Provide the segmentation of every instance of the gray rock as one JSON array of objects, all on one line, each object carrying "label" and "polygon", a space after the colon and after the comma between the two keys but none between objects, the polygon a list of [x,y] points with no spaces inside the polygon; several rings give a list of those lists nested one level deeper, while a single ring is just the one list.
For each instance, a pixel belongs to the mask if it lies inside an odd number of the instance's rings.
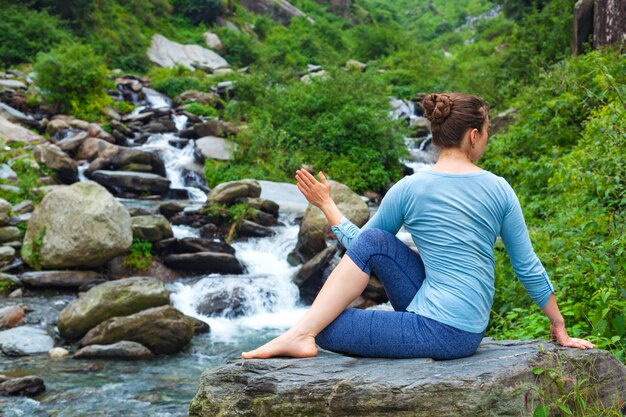
[{"label": "gray rock", "polygon": [[112,318],[91,329],[80,341],[81,346],[97,344],[110,344],[125,340],[137,342],[145,346],[153,352],[159,354],[170,354],[178,352],[190,342],[194,334],[194,322],[179,311],[168,305],[146,310],[129,316]]},{"label": "gray rock", "polygon": [[203,34],[203,35],[206,45],[211,49],[220,52],[224,49],[223,45],[217,34],[216,34],[212,32],[208,31]]},{"label": "gray rock", "polygon": [[482,417],[532,415],[533,409],[542,403],[537,393],[545,390],[546,385],[556,388],[548,376],[536,376],[531,371],[535,368],[546,369],[551,366],[563,374],[562,381],[575,380],[587,381],[590,390],[605,405],[614,404],[626,395],[626,368],[608,352],[596,349],[587,351],[555,347],[552,343],[541,341],[512,341],[494,342],[486,339],[473,357],[447,361],[434,361],[430,359],[384,359],[358,358],[324,352],[314,358],[298,359],[241,360],[206,371],[202,376],[199,389],[189,408],[189,417],[212,416],[245,416],[264,417],[283,415],[293,416],[366,417],[399,416],[406,417],[439,416]]},{"label": "gray rock", "polygon": [[152,242],[173,237],[173,232],[169,222],[163,215],[144,215],[142,216],[136,216],[131,218],[131,223],[134,237],[140,238]]},{"label": "gray rock", "polygon": [[170,184],[170,180],[162,176],[150,173],[146,173],[125,171],[115,171],[100,170],[93,172],[91,179],[110,189],[119,188],[129,192],[142,193],[147,192],[157,194],[163,194],[168,191]]},{"label": "gray rock", "polygon": [[218,68],[230,66],[227,61],[216,53],[208,49],[195,45],[184,45],[171,41],[159,34],[155,34],[152,38],[151,45],[147,53],[148,58],[157,65],[164,67],[172,68],[177,64],[182,65],[191,70],[198,68],[210,70],[211,71]]},{"label": "gray rock", "polygon": [[125,359],[129,360],[138,359],[144,359],[153,356],[151,351],[140,343],[129,341],[121,341],[116,343],[108,345],[92,345],[81,348],[72,356],[76,359],[93,359],[97,358],[106,359]]},{"label": "gray rock", "polygon": [[146,309],[169,304],[169,293],[160,281],[153,278],[133,277],[104,283],[91,289],[81,297],[68,304],[60,314],[58,326],[60,335],[67,339],[73,340],[81,338],[90,329],[103,322],[113,317],[130,315]]},{"label": "gray rock", "polygon": [[31,266],[49,269],[60,269],[99,266],[119,255],[126,254],[132,243],[132,233],[129,214],[125,207],[120,203],[104,188],[92,181],[87,181],[60,188],[47,194],[33,213],[28,225],[21,254],[23,259]]},{"label": "gray rock", "polygon": [[32,213],[34,210],[34,203],[30,200],[25,200],[13,206],[12,211],[14,215],[20,215],[28,213]]},{"label": "gray rock", "polygon": [[5,200],[0,198],[0,226],[4,226],[9,225],[12,208],[11,204]]},{"label": "gray rock", "polygon": [[306,16],[303,12],[285,0],[243,0],[241,3],[245,8],[254,13],[266,15],[275,19],[284,25],[288,25],[292,17],[301,17]]},{"label": "gray rock", "polygon": [[221,160],[233,160],[233,153],[237,151],[238,145],[234,142],[218,137],[208,136],[196,140],[196,157],[203,163],[206,159]]},{"label": "gray rock", "polygon": [[300,296],[303,301],[310,304],[316,297],[323,284],[323,275],[324,269],[328,266],[330,261],[337,251],[336,246],[329,246],[304,264],[300,269],[296,275],[292,278],[292,282],[297,285],[300,291]]},{"label": "gray rock", "polygon": [[0,102],[0,116],[5,118],[12,123],[16,123],[26,125],[31,127],[35,127],[38,123],[35,119],[28,115],[4,103]]},{"label": "gray rock", "polygon": [[9,165],[3,163],[1,164],[0,165],[0,180],[14,181],[18,181],[18,177],[16,173],[12,169]]},{"label": "gray rock", "polygon": [[63,151],[68,153],[73,154],[80,148],[85,141],[90,140],[98,140],[95,138],[90,138],[87,132],[81,132],[57,142],[57,146]]},{"label": "gray rock", "polygon": [[86,284],[103,279],[102,275],[96,272],[92,271],[66,270],[68,271],[39,271],[27,272],[20,275],[20,278],[23,283],[35,287],[71,288],[77,289]]},{"label": "gray rock", "polygon": [[45,385],[42,378],[35,376],[23,376],[25,377],[12,378],[0,383],[0,394],[7,395],[14,395],[35,396],[45,391]]},{"label": "gray rock", "polygon": [[0,267],[3,267],[12,263],[15,258],[16,253],[14,248],[7,246],[0,246]]},{"label": "gray rock", "polygon": [[29,326],[21,326],[7,330],[0,331],[0,348],[4,354],[11,356],[22,356],[39,353],[47,353],[54,345],[53,340],[45,330]]},{"label": "gray rock", "polygon": [[22,236],[22,232],[19,228],[11,226],[4,227],[0,227],[0,243],[10,242],[12,241],[21,240]]},{"label": "gray rock", "polygon": [[274,230],[269,227],[261,225],[257,223],[243,219],[240,223],[237,229],[237,237],[267,237],[272,236],[275,234]]},{"label": "gray rock", "polygon": [[256,198],[260,196],[261,192],[261,187],[257,180],[245,179],[243,180],[226,182],[218,185],[209,193],[207,197],[209,202],[214,202],[220,204],[224,204],[228,205],[238,199],[247,197]]},{"label": "gray rock", "polygon": [[71,184],[78,181],[78,166],[76,162],[66,154],[56,145],[49,143],[43,143],[34,148],[34,153],[35,159],[40,163],[55,171],[61,181],[67,184]]},{"label": "gray rock", "polygon": [[27,85],[22,82],[17,80],[14,80],[0,79],[0,88],[22,89],[27,89]]},{"label": "gray rock", "polygon": [[165,239],[156,243],[154,246],[155,251],[162,256],[166,256],[172,254],[178,254],[204,252],[217,252],[235,255],[235,250],[233,247],[222,241],[218,241],[210,239],[191,237],[186,238],[173,238]]},{"label": "gray rock", "polygon": [[31,143],[38,143],[45,142],[44,138],[38,134],[17,124],[11,122],[4,117],[0,115],[0,138],[5,139],[6,143],[18,142]]},{"label": "gray rock", "polygon": [[179,270],[189,271],[207,274],[211,273],[232,274],[243,274],[244,268],[234,255],[225,253],[209,252],[195,252],[197,253],[175,254],[168,255],[164,259],[165,265],[171,268]]},{"label": "gray rock", "polygon": [[219,316],[229,318],[233,318],[241,316],[245,314],[245,307],[247,299],[245,289],[241,287],[235,287],[230,290],[220,289],[204,294],[197,307],[197,311],[201,314],[207,316]]},{"label": "gray rock", "polygon": [[240,129],[234,124],[217,119],[212,119],[202,123],[198,123],[194,124],[193,129],[198,138],[209,137],[222,137],[235,136],[239,133]]}]

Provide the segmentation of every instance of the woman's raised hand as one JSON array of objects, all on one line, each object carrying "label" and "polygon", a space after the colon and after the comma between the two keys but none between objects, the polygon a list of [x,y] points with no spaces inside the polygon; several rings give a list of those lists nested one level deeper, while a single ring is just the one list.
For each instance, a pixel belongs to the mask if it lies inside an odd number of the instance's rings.
[{"label": "woman's raised hand", "polygon": [[321,209],[328,204],[333,202],[331,192],[331,187],[324,174],[320,171],[318,175],[321,181],[319,181],[307,171],[302,169],[296,171],[295,177],[297,182],[297,186],[309,203]]},{"label": "woman's raised hand", "polygon": [[571,347],[583,349],[588,349],[595,348],[595,345],[588,341],[583,339],[574,338],[570,338],[564,325],[550,325],[550,331],[552,340],[565,347]]}]

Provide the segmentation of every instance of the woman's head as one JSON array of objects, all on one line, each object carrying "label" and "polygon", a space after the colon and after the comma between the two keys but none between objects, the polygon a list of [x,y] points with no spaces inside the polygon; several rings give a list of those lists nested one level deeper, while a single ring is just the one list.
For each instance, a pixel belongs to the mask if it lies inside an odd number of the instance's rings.
[{"label": "woman's head", "polygon": [[482,131],[486,128],[486,122],[488,118],[488,107],[484,100],[477,97],[461,93],[445,93],[443,94],[427,94],[423,100],[424,115],[431,123],[431,129],[433,136],[433,142],[438,146],[442,148],[453,148],[460,147],[465,134],[472,129],[476,129],[482,134],[488,134]]}]

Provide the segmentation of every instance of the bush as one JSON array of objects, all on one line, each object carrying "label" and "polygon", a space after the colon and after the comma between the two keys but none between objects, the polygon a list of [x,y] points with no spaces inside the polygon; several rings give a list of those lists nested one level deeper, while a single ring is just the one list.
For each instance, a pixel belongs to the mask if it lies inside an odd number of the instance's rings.
[{"label": "bush", "polygon": [[124,258],[124,264],[129,268],[133,270],[146,270],[150,267],[152,260],[152,243],[140,238],[134,238],[128,255]]},{"label": "bush", "polygon": [[43,11],[34,11],[22,6],[9,6],[0,8],[0,66],[9,66],[32,61],[39,52],[46,51],[55,45],[67,41],[71,38],[70,32],[64,28],[63,23],[57,18]]},{"label": "bush", "polygon": [[61,45],[48,53],[39,55],[34,66],[36,74],[36,83],[41,89],[43,97],[47,102],[58,107],[60,111],[69,112],[80,118],[91,120],[97,119],[103,107],[111,101],[105,91],[107,83],[107,69],[102,58],[96,55],[90,46],[73,43]]}]

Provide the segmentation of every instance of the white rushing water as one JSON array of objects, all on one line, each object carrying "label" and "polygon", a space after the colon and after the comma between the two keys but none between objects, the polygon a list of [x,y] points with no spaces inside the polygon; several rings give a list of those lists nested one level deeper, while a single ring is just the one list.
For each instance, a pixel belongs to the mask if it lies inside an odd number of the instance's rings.
[{"label": "white rushing water", "polygon": [[[287,262],[287,255],[293,248],[297,239],[299,226],[291,224],[287,226],[276,227],[276,235],[269,238],[259,238],[233,244],[237,257],[247,269],[247,273],[243,275],[229,276],[214,274],[205,276],[192,284],[176,283],[171,286],[173,291],[171,298],[173,305],[185,314],[201,319],[211,326],[212,339],[226,342],[235,341],[239,335],[247,331],[271,328],[286,328],[294,324],[305,311],[305,307],[298,305],[299,291],[296,285],[291,282],[291,278],[299,268],[290,266]],[[207,316],[201,313],[203,303],[216,294],[232,306],[214,315]],[[236,308],[239,315],[232,317]]]}]

